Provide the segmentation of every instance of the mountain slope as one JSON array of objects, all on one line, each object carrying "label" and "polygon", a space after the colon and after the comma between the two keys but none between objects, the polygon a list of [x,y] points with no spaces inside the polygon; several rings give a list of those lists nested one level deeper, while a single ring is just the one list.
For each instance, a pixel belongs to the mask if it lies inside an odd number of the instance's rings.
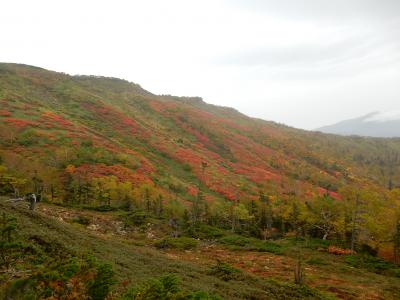
[{"label": "mountain slope", "polygon": [[361,117],[343,121],[332,125],[326,126],[316,129],[316,130],[321,132],[328,133],[343,135],[354,135],[374,137],[382,137],[387,138],[396,137],[400,137],[400,114],[397,112],[384,113],[374,112]]},{"label": "mountain slope", "polygon": [[[166,196],[171,195],[188,200],[195,196],[200,185],[208,199],[223,199],[256,198],[261,190],[277,196],[294,193],[305,199],[329,191],[333,197],[339,197],[336,193],[341,186],[359,177],[377,187],[400,183],[399,175],[395,172],[400,164],[400,143],[395,140],[376,141],[372,139],[342,138],[299,130],[261,120],[250,118],[232,109],[207,104],[199,98],[158,96],[144,90],[138,85],[114,78],[87,76],[72,76],[23,65],[0,64],[0,117],[1,155],[6,166],[15,173],[31,178],[36,170],[55,190],[69,179],[69,183],[107,176],[113,176],[120,182],[130,182],[137,187],[146,185]],[[72,196],[59,191],[59,198]]]},{"label": "mountain slope", "polygon": [[[297,283],[301,282],[301,255],[306,263],[306,284],[323,292],[333,293],[340,298],[380,299],[379,290],[395,300],[398,293],[399,268],[395,264],[400,258],[400,188],[400,140],[348,137],[305,131],[245,116],[234,109],[207,104],[201,98],[155,95],[132,83],[120,79],[90,76],[73,76],[24,65],[0,64],[0,211],[5,212],[0,220],[0,229],[19,233],[1,237],[0,292],[23,294],[27,291],[37,298],[56,297],[68,293],[72,299],[85,299],[93,290],[95,278],[111,285],[110,267],[95,263],[84,254],[90,252],[103,262],[112,264],[119,284],[111,290],[103,290],[113,299],[145,280],[162,272],[180,275],[184,288],[220,294],[230,299],[255,299],[324,298],[306,286],[284,285],[279,281],[292,281],[293,269],[297,270]],[[4,200],[32,192],[44,196],[34,212],[14,208]],[[12,244],[11,236],[23,243]],[[247,278],[244,284],[234,279]]]}]

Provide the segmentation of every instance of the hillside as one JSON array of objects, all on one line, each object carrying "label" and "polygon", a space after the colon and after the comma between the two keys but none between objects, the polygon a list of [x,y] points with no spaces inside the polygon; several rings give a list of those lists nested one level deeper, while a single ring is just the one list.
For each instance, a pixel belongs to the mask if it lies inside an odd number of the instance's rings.
[{"label": "hillside", "polygon": [[[135,183],[154,183],[167,194],[171,192],[172,185],[193,195],[200,181],[210,198],[225,198],[231,200],[243,197],[257,197],[260,190],[266,190],[270,193],[283,194],[295,189],[302,195],[310,195],[327,191],[336,192],[344,182],[348,182],[353,176],[358,176],[378,185],[386,185],[390,179],[396,185],[400,185],[400,179],[397,171],[400,163],[400,142],[396,140],[377,141],[372,139],[352,138],[342,138],[298,130],[270,122],[250,118],[232,109],[207,104],[199,98],[184,98],[154,95],[144,90],[139,86],[119,79],[87,76],[71,76],[22,65],[2,64],[0,70],[1,125],[0,129],[2,157],[6,165],[26,160],[30,161],[21,172],[32,173],[38,163],[50,167],[51,171],[64,173],[68,165],[76,167],[75,171],[83,176],[113,175],[122,180],[129,180]],[[206,168],[202,169],[202,162],[206,163]]]},{"label": "hillside", "polygon": [[342,121],[338,123],[322,127],[316,130],[326,133],[338,134],[343,135],[354,135],[370,137],[378,137],[385,138],[400,137],[400,116],[398,111],[394,111],[392,112],[381,113],[377,112],[371,113],[361,117],[348,120]]},{"label": "hillside", "polygon": [[[0,270],[8,292],[32,281],[40,283],[40,289],[30,291],[38,298],[57,298],[56,294],[81,281],[94,282],[111,280],[109,267],[82,257],[89,253],[113,267],[118,283],[108,299],[117,299],[130,288],[165,273],[179,275],[188,294],[183,299],[214,299],[212,295],[217,294],[227,299],[265,299],[267,295],[275,299],[287,299],[287,292],[300,299],[323,299],[326,293],[342,299],[383,299],[378,292],[383,289],[387,299],[397,299],[400,255],[400,139],[348,137],[306,131],[246,116],[231,108],[207,104],[201,98],[155,95],[136,84],[120,79],[94,76],[73,76],[24,65],[0,63],[0,197],[0,210],[5,213],[0,224],[4,232],[20,230],[21,243],[13,244],[5,233],[0,239]],[[24,208],[14,208],[5,200],[34,192],[42,197],[36,212],[29,212]],[[93,296],[95,288],[76,284],[78,299],[106,299]],[[292,279],[296,269],[296,284],[288,286],[281,282]],[[238,287],[232,290],[226,282],[232,279]],[[278,263],[259,268],[268,259]],[[57,250],[65,256],[60,262],[56,257]],[[153,299],[132,296],[125,299]],[[352,268],[358,269],[342,280]],[[70,290],[67,299],[75,299]],[[219,278],[215,283],[210,273]],[[325,278],[330,278],[330,283],[323,284]],[[302,279],[303,271],[310,276]],[[197,291],[205,295],[196,298]],[[245,285],[238,284],[244,277]],[[9,215],[16,216],[18,224]],[[152,281],[156,286],[164,283]]]}]

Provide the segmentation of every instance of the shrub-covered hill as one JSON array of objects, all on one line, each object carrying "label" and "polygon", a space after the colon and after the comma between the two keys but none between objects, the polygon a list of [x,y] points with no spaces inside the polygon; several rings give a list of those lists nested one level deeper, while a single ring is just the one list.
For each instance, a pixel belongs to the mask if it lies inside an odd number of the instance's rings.
[{"label": "shrub-covered hill", "polygon": [[[351,256],[348,263],[378,274],[382,282],[398,275],[398,268],[394,263],[400,263],[400,140],[342,137],[300,130],[274,123],[248,117],[230,108],[209,105],[199,98],[192,98],[154,95],[135,84],[120,79],[89,76],[73,76],[24,65],[0,64],[0,196],[17,197],[34,191],[42,200],[70,208],[96,210],[96,218],[115,213],[119,216],[108,225],[113,228],[119,222],[140,232],[153,224],[160,228],[159,239],[155,245],[161,249],[180,248],[184,251],[198,244],[213,245],[216,241],[233,251],[262,251],[283,254],[282,246],[268,240],[294,241],[316,239],[334,246],[338,254],[360,253],[362,256]],[[85,252],[92,252],[101,260],[113,263],[118,276],[133,276],[135,284],[162,271],[180,274],[186,288],[226,295],[230,299],[246,297],[256,290],[261,296],[272,293],[276,299],[287,299],[287,293],[303,298],[320,298],[318,294],[302,285],[300,266],[296,273],[298,286],[261,282],[254,278],[232,290],[218,281],[215,285],[202,269],[191,271],[192,265],[172,263],[154,252],[153,244],[143,246],[139,252],[131,248],[134,238],[116,239],[104,236],[94,239],[87,233],[65,227],[39,213],[13,209],[7,204],[0,204],[2,230],[13,233],[18,225],[23,230],[21,239],[15,244],[7,233],[2,234],[0,247],[1,271],[15,293],[21,288],[29,291],[36,282],[41,289],[32,293],[43,295],[65,292],[72,281],[77,295],[101,300],[108,290],[97,290],[96,286],[107,288],[112,285],[109,266],[83,256]],[[175,279],[167,276],[149,284],[166,292],[167,286],[176,290]],[[212,269],[215,274],[236,276],[238,271],[223,263]],[[34,276],[17,274],[22,278],[34,278],[33,282],[25,280],[14,282],[12,270],[32,271]],[[93,228],[85,214],[72,222]],[[251,271],[273,276],[270,271],[260,270],[258,260]],[[202,299],[193,294],[181,299]],[[16,225],[10,215],[16,215],[20,223]],[[297,246],[288,243],[287,248],[293,252]],[[343,269],[339,266],[331,269],[339,274]],[[397,289],[387,294],[398,295]],[[45,213],[50,215],[54,212],[49,208]],[[29,229],[43,233],[38,236]],[[55,253],[63,254],[58,261]],[[352,291],[358,285],[350,283]],[[206,261],[207,245],[203,252]],[[308,281],[318,286],[313,278]],[[139,269],[132,272],[132,265]]]},{"label": "shrub-covered hill", "polygon": [[[231,108],[214,106],[206,103],[200,98],[192,98],[154,95],[137,85],[120,79],[90,76],[72,76],[26,65],[0,64],[0,193],[10,195],[42,190],[45,199],[71,204],[126,207],[141,206],[160,216],[163,212],[165,203],[169,203],[168,211],[182,214],[183,207],[192,207],[191,219],[195,222],[206,217],[211,221],[210,210],[214,213],[214,220],[230,222],[233,229],[244,221],[256,216],[254,201],[265,199],[279,204],[283,201],[296,201],[305,202],[320,197],[328,197],[341,201],[345,198],[357,206],[358,193],[362,194],[363,205],[368,205],[370,233],[364,240],[388,240],[395,227],[396,214],[394,209],[398,193],[389,190],[400,185],[400,141],[395,139],[372,139],[353,137],[342,137],[300,130],[274,123],[248,117]],[[328,227],[320,224],[321,220],[316,218],[316,228],[325,236],[335,230],[347,235],[353,209],[343,207],[340,222],[336,220],[324,220],[330,223]],[[274,207],[276,217],[258,220],[264,229],[280,221],[282,229],[292,215],[287,209],[294,209],[290,204]],[[205,200],[206,205],[199,216],[199,199]],[[304,215],[308,222],[312,217]]]},{"label": "shrub-covered hill", "polygon": [[154,95],[144,90],[140,86],[120,79],[89,76],[73,76],[24,65],[0,64],[0,121],[1,155],[3,162],[10,171],[30,180],[35,170],[48,182],[52,182],[54,193],[63,198],[57,189],[65,181],[67,176],[79,177],[82,182],[88,178],[100,178],[111,174],[120,182],[130,181],[135,186],[146,183],[167,194],[175,194],[179,197],[190,199],[190,195],[195,195],[200,184],[209,198],[225,198],[233,201],[242,198],[257,198],[260,191],[275,195],[294,193],[303,198],[327,192],[335,197],[339,197],[336,193],[344,184],[362,180],[375,187],[399,185],[400,141],[357,138],[347,138],[302,131],[277,124],[247,117],[233,109],[206,104],[199,98],[190,98]]}]

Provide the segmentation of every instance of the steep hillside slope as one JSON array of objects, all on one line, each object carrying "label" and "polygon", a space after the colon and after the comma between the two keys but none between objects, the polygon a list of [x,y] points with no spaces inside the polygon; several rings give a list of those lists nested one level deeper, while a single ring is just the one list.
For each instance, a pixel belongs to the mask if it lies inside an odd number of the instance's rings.
[{"label": "steep hillside slope", "polygon": [[[124,294],[128,288],[162,272],[181,276],[185,288],[219,294],[228,299],[265,299],[266,295],[273,299],[320,299],[325,297],[304,285],[347,299],[381,299],[378,291],[383,290],[389,298],[397,298],[400,256],[400,140],[347,137],[305,131],[245,116],[234,109],[207,104],[201,98],[155,95],[130,82],[113,78],[86,76],[72,76],[25,65],[0,64],[0,198],[0,231],[9,233],[0,236],[0,282],[6,282],[0,289],[4,293],[30,292],[38,297],[53,299],[66,292],[73,299],[104,299],[110,290],[97,291],[95,286],[111,286],[110,266],[95,262],[84,254],[91,251],[98,259],[113,265],[119,284],[109,296]],[[5,199],[31,192],[40,195],[42,201],[34,212],[12,207]],[[291,281],[296,268],[296,285],[288,285],[266,279]],[[13,243],[12,234],[18,230],[21,243]],[[186,299],[214,299],[205,295]],[[304,280],[303,272],[311,276]],[[98,291],[103,297],[93,297]],[[269,258],[274,262],[263,265]],[[95,285],[96,279],[104,283]]]},{"label": "steep hillside slope", "polygon": [[[23,65],[0,64],[0,119],[1,155],[5,164],[9,169],[23,177],[32,178],[36,169],[52,189],[53,197],[67,197],[57,193],[57,187],[65,180],[81,180],[111,175],[121,182],[129,181],[137,186],[145,184],[150,185],[163,194],[189,199],[196,194],[200,185],[209,199],[220,198],[235,200],[245,197],[249,199],[258,197],[259,191],[265,191],[272,195],[296,194],[304,198],[328,192],[335,197],[341,197],[335,193],[343,184],[359,177],[374,186],[400,183],[397,172],[400,161],[400,142],[396,140],[378,140],[355,138],[342,138],[297,130],[273,123],[250,118],[232,109],[207,104],[199,98],[184,98],[154,95],[144,90],[140,86],[119,79],[88,76],[72,76]],[[45,171],[39,166],[46,166]]]}]

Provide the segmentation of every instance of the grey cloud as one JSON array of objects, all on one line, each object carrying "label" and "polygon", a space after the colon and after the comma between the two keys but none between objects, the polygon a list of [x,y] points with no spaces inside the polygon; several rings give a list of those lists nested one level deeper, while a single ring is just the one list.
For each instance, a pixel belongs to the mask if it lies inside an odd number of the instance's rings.
[{"label": "grey cloud", "polygon": [[386,20],[400,17],[400,1],[396,0],[278,0],[232,0],[228,3],[233,3],[241,8],[253,10],[260,12],[265,12],[269,14],[274,13],[293,18],[322,19],[355,19],[364,18],[382,20]]},{"label": "grey cloud", "polygon": [[[340,21],[335,24],[343,34],[342,40],[329,43],[325,41],[316,40],[311,43],[295,43],[285,47],[273,46],[251,49],[246,49],[215,58],[214,63],[239,67],[268,69],[277,77],[291,79],[301,78],[308,79],[330,78],[340,76],[353,76],[360,72],[389,66],[393,64],[397,65],[400,61],[400,23],[400,19],[388,21],[384,27],[370,26],[365,33],[363,27],[369,27],[368,22],[363,22],[354,28],[351,23],[344,26]],[[350,36],[343,28],[347,28],[354,33]]]},{"label": "grey cloud", "polygon": [[288,47],[269,47],[262,49],[245,50],[241,52],[226,55],[216,59],[220,64],[235,65],[241,67],[259,67],[290,69],[296,73],[299,71],[305,72],[309,69],[325,68],[329,71],[339,68],[347,68],[347,67],[359,69],[363,66],[367,67],[376,67],[400,61],[400,44],[387,42],[386,44],[380,40],[372,40],[366,38],[362,39],[350,39],[328,45],[314,44],[295,45]]},{"label": "grey cloud", "polygon": [[263,49],[255,49],[229,55],[224,58],[220,58],[222,63],[252,66],[258,66],[262,65],[269,66],[308,65],[318,63],[331,64],[335,64],[366,56],[374,46],[367,41],[360,42],[359,40],[353,40],[353,39],[326,45],[317,44],[311,44],[295,45],[288,47],[267,47]]}]

